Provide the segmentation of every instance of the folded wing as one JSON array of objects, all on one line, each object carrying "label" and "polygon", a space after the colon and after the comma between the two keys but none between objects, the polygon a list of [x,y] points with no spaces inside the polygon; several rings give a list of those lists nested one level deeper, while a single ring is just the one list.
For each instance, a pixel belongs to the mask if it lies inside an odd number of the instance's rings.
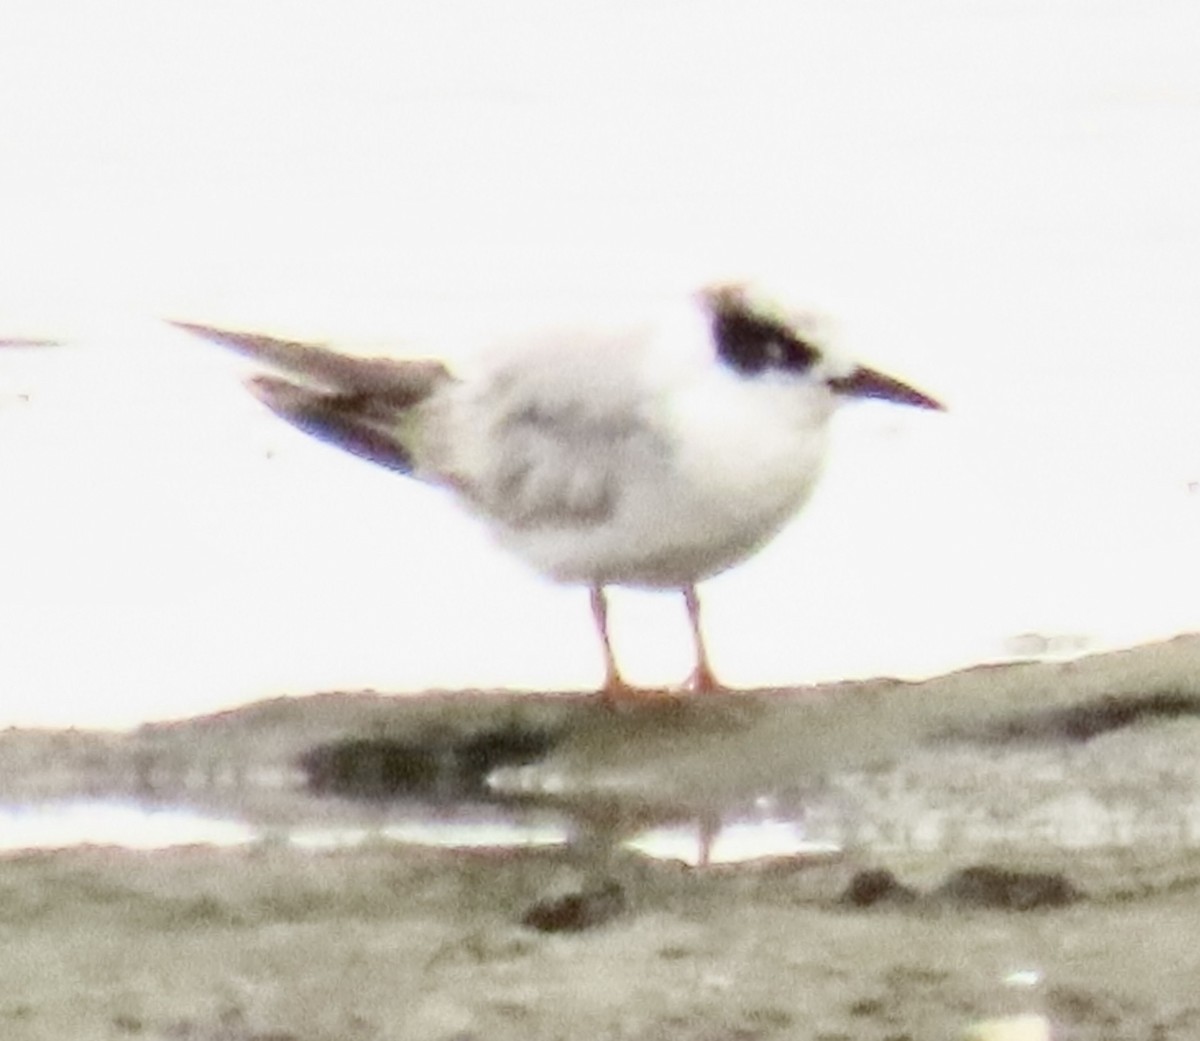
[{"label": "folded wing", "polygon": [[235,350],[297,378],[293,379],[258,374],[249,381],[250,390],[277,414],[301,430],[374,463],[406,474],[414,469],[411,452],[412,418],[408,412],[453,378],[443,363],[428,359],[361,358],[341,353],[323,345],[175,321],[175,327]]}]

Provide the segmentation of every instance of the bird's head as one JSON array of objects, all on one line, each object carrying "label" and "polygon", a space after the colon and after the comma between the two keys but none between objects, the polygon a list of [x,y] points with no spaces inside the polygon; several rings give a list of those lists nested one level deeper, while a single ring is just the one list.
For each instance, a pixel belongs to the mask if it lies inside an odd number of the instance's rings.
[{"label": "bird's head", "polygon": [[943,410],[941,403],[899,380],[839,356],[828,347],[819,315],[787,311],[742,284],[730,283],[706,287],[700,294],[701,304],[711,320],[711,336],[719,361],[743,379],[803,380],[807,385],[823,385],[837,398],[874,398],[926,409]]}]

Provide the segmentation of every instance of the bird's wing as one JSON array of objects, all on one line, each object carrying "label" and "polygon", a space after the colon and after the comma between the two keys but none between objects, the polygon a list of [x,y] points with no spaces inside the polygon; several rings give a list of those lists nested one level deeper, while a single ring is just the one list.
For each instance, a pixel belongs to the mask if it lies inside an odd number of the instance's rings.
[{"label": "bird's wing", "polygon": [[438,387],[454,379],[444,365],[436,360],[420,359],[362,358],[344,354],[323,345],[280,339],[262,334],[233,331],[189,323],[173,322],[178,328],[234,349],[250,357],[299,377],[295,380],[263,375],[252,377],[248,384],[253,393],[278,415],[305,432],[379,465],[408,474],[413,469],[411,408],[429,397]]},{"label": "bird's wing", "polygon": [[330,443],[361,458],[401,473],[410,474],[414,468],[411,440],[411,424],[406,421],[406,411],[380,406],[374,399],[364,394],[330,392],[274,376],[258,375],[249,380],[250,390],[276,414],[307,434]]},{"label": "bird's wing", "polygon": [[550,402],[534,400],[498,415],[487,432],[487,462],[461,488],[483,512],[516,530],[586,527],[605,521],[619,508],[621,493],[631,474],[653,473],[654,459],[662,455],[662,446],[656,436],[632,417],[595,407],[595,403],[584,400]]},{"label": "bird's wing", "polygon": [[228,330],[193,323],[171,322],[177,328],[238,351],[256,360],[300,377],[305,381],[344,393],[367,395],[394,408],[406,408],[426,398],[436,386],[451,379],[451,374],[444,364],[434,359],[363,358],[341,353],[322,344],[282,339],[263,334]]}]

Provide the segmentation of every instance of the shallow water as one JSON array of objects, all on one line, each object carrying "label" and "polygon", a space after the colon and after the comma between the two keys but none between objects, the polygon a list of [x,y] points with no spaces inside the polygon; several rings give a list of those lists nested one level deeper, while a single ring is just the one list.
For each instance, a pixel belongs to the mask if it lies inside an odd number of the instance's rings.
[{"label": "shallow water", "polygon": [[[256,823],[185,806],[108,798],[84,798],[0,806],[0,853],[99,845],[148,850],[190,845],[239,846],[265,842],[314,851],[354,847],[369,843],[395,843],[432,848],[471,850],[505,850],[568,845],[578,830],[566,815],[514,813],[483,805],[451,812],[416,806],[380,811],[371,822],[363,822],[359,813],[343,821],[283,825]],[[621,845],[646,857],[688,863],[728,864],[768,858],[827,854],[838,850],[836,844],[808,839],[801,822],[768,818],[734,818],[719,822],[711,832],[697,824],[674,824],[648,828],[632,835]]]},{"label": "shallow water", "polygon": [[203,844],[218,846],[242,845],[257,839],[256,829],[237,821],[207,815],[181,807],[159,806],[112,799],[73,799],[40,803],[0,805],[0,851],[8,852],[92,845],[113,845],[133,849],[159,849],[182,845]]}]

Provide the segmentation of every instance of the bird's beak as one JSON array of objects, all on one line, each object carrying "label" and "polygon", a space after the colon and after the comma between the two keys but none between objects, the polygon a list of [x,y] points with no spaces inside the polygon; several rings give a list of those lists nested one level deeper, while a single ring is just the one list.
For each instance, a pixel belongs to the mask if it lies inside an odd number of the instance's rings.
[{"label": "bird's beak", "polygon": [[891,377],[866,367],[858,367],[846,376],[829,379],[829,385],[836,393],[850,397],[879,399],[920,408],[944,411],[944,405],[906,384]]}]

